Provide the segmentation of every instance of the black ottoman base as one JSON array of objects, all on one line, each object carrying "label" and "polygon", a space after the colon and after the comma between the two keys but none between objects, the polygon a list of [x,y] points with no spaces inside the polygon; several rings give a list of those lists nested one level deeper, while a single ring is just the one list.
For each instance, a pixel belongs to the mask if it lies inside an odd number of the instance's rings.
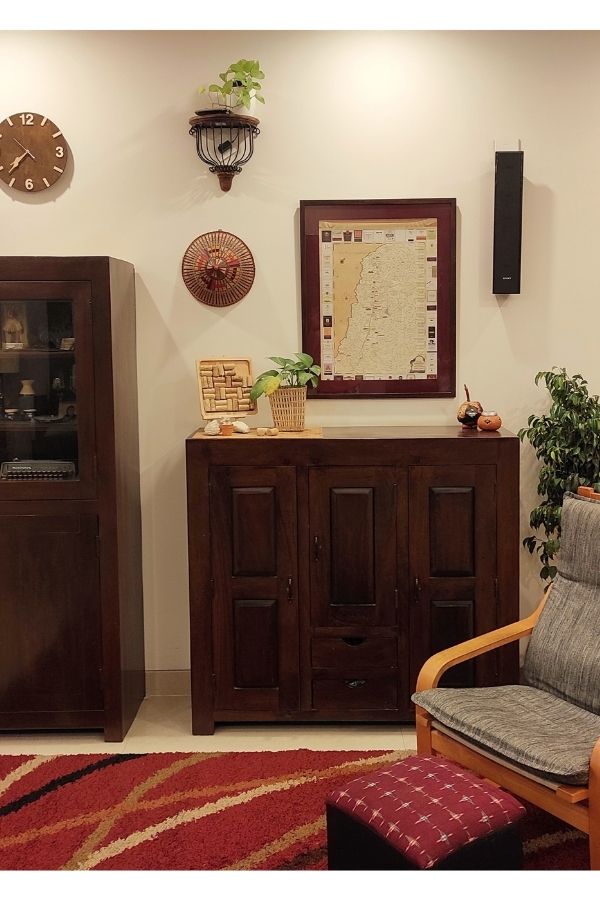
[{"label": "black ottoman base", "polygon": [[[328,870],[415,870],[419,868],[372,830],[337,808],[328,804],[326,808],[327,826]],[[522,844],[517,825],[510,825],[500,830],[465,845],[432,867],[435,870],[517,870],[522,868],[523,862]]]}]

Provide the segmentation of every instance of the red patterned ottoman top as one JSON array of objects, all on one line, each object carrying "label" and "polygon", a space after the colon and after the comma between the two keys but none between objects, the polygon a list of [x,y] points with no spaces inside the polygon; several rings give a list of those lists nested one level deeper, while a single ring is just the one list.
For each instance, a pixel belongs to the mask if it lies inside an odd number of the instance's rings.
[{"label": "red patterned ottoman top", "polygon": [[414,756],[394,764],[387,769],[354,779],[331,793],[325,801],[370,828],[419,868],[428,869],[463,846],[516,822],[524,815],[525,809],[513,796],[453,762],[441,757]]}]

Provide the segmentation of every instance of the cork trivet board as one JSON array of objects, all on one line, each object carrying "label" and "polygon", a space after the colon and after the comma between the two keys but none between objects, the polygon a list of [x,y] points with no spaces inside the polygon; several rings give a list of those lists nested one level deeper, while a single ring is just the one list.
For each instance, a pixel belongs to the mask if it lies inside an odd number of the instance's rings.
[{"label": "cork trivet board", "polygon": [[238,439],[244,440],[255,439],[267,441],[271,441],[279,439],[295,439],[322,438],[323,434],[322,426],[314,428],[307,428],[301,432],[284,432],[280,431],[277,435],[257,435],[255,428],[245,434],[234,432],[231,436],[217,435],[207,435],[201,429],[193,435],[193,439],[227,440]]},{"label": "cork trivet board", "polygon": [[243,418],[257,413],[257,402],[250,399],[250,391],[253,381],[250,359],[232,358],[210,358],[196,361],[198,383],[202,418],[208,420],[218,418]]}]

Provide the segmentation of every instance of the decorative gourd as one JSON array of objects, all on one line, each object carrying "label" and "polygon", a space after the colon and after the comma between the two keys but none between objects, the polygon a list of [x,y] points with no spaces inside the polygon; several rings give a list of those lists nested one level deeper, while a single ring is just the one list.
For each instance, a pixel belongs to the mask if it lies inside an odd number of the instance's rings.
[{"label": "decorative gourd", "polygon": [[460,405],[457,414],[457,418],[464,428],[473,429],[477,427],[479,417],[483,411],[483,407],[479,401],[471,401],[468,388],[465,384],[464,388],[467,400]]},{"label": "decorative gourd", "polygon": [[479,417],[477,421],[477,427],[482,430],[491,431],[497,430],[501,427],[502,423],[501,417],[494,411],[485,412],[485,410]]}]

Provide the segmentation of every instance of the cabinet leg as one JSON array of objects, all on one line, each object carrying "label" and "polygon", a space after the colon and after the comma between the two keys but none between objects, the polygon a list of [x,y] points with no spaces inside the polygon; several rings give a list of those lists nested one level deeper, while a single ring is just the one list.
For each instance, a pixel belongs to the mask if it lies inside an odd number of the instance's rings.
[{"label": "cabinet leg", "polygon": [[213,717],[205,712],[201,713],[196,713],[192,712],[192,733],[195,735],[210,735],[214,734],[215,728],[215,722]]}]

